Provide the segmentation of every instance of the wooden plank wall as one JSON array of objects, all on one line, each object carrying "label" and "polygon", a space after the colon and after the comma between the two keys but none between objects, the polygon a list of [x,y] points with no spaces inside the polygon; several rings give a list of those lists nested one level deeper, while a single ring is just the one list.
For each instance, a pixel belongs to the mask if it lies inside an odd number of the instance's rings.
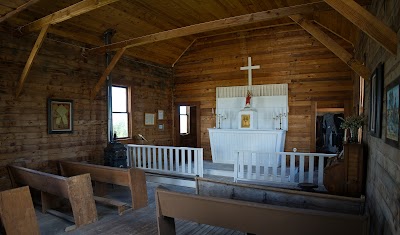
[{"label": "wooden plank wall", "polygon": [[[253,65],[261,65],[261,70],[253,70],[253,85],[266,84],[289,83],[289,132],[287,133],[286,150],[291,150],[295,147],[300,151],[310,151],[311,107],[313,101],[318,102],[318,107],[344,107],[343,103],[352,99],[352,85],[351,72],[347,66],[315,39],[295,24],[290,24],[269,28],[260,29],[246,32],[237,32],[198,40],[177,63],[174,70],[175,82],[175,88],[174,97],[176,102],[201,101],[201,144],[204,149],[205,158],[210,158],[211,154],[207,128],[215,127],[215,119],[210,112],[215,106],[216,87],[222,86],[238,86],[247,84],[247,72],[240,71],[241,66],[247,65],[247,57],[252,56]],[[334,38],[343,46],[349,49],[349,44],[335,36],[330,34]]]},{"label": "wooden plank wall", "polygon": [[[53,165],[49,166],[48,160],[55,160],[67,158],[77,158],[94,162],[101,162],[103,158],[103,150],[106,146],[107,140],[107,119],[105,87],[99,93],[95,100],[90,101],[90,92],[104,71],[104,56],[96,56],[84,58],[80,47],[59,42],[51,35],[44,41],[21,93],[19,97],[15,98],[16,85],[33,45],[37,35],[28,35],[21,38],[15,38],[2,26],[0,30],[0,172],[0,189],[9,188],[10,183],[5,166],[13,162],[24,162],[30,168],[53,172]],[[129,81],[132,85],[134,105],[133,116],[134,133],[139,131],[154,144],[172,144],[172,123],[171,115],[166,114],[167,119],[162,122],[167,124],[165,130],[161,132],[157,131],[157,126],[144,127],[143,117],[145,112],[155,112],[162,107],[166,113],[171,106],[172,93],[171,88],[170,70],[147,65],[122,58],[113,72],[114,78],[124,81]],[[49,97],[53,98],[72,99],[74,103],[74,132],[70,134],[47,134],[47,101]]]},{"label": "wooden plank wall", "polygon": [[[382,136],[379,138],[373,137],[364,131],[363,138],[363,142],[368,146],[366,190],[367,206],[367,210],[371,217],[371,229],[370,234],[400,234],[400,150],[385,143],[386,125],[386,99],[384,96],[383,103]],[[357,58],[366,58],[366,64],[372,72],[380,62],[384,62],[384,85],[385,87],[398,77],[400,76],[400,47],[398,45],[397,56],[393,56],[366,35],[361,36],[357,49]],[[391,0],[381,1],[375,0],[368,9],[372,14],[376,16],[397,33],[398,41],[400,37],[400,1],[396,0]],[[369,115],[370,95],[370,83],[365,82],[365,97],[364,114]],[[364,130],[367,130],[368,126],[364,126]],[[356,82],[355,86],[359,86]]]},{"label": "wooden plank wall", "polygon": [[[127,143],[160,145],[171,146],[172,144],[173,123],[172,108],[172,94],[173,84],[172,69],[148,62],[132,60],[125,57],[118,63],[112,73],[113,82],[117,84],[121,84],[130,86],[132,95],[131,99],[132,109],[131,115],[132,121],[132,134],[133,138],[122,142]],[[155,125],[144,126],[144,113],[155,113]],[[158,110],[164,110],[164,119],[158,121],[157,114]],[[143,142],[138,138],[137,134],[142,134],[149,142]],[[164,130],[158,129],[158,124],[164,124]]]}]

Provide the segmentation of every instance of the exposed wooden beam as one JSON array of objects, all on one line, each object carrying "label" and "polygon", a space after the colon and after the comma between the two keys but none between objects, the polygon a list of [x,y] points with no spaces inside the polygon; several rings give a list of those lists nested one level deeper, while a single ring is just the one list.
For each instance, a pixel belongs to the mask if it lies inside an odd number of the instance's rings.
[{"label": "exposed wooden beam", "polygon": [[22,90],[24,83],[31,68],[33,63],[33,61],[39,50],[40,49],[45,38],[46,37],[49,26],[50,25],[45,25],[42,29],[36,41],[30,54],[26,64],[21,75],[18,85],[16,93],[16,96],[17,98]]},{"label": "exposed wooden beam", "polygon": [[240,26],[248,24],[270,20],[285,17],[296,14],[302,14],[311,13],[323,9],[330,8],[322,1],[318,2],[282,8],[266,11],[243,15],[197,24],[175,29],[152,34],[115,43],[95,48],[88,50],[89,53],[102,53],[119,49],[125,47],[127,48],[156,42],[180,37],[222,29],[231,27]]},{"label": "exposed wooden beam", "polygon": [[289,17],[297,23],[320,42],[324,45],[344,62],[359,75],[366,79],[370,78],[371,73],[368,68],[364,66],[361,62],[354,58],[352,54],[347,51],[331,38],[321,30],[312,22],[306,19],[300,15],[294,15]]},{"label": "exposed wooden beam", "polygon": [[106,81],[107,77],[111,72],[114,68],[117,63],[125,51],[127,49],[124,47],[125,48],[121,48],[113,57],[111,61],[95,86],[91,93],[91,99],[94,99],[96,96],[101,87],[104,83]]},{"label": "exposed wooden beam", "polygon": [[318,20],[316,20],[315,17],[313,21],[320,26],[327,30],[333,34],[334,34],[350,44],[354,47],[354,43],[348,38],[347,38],[338,32],[337,32],[328,26],[322,23]]},{"label": "exposed wooden beam", "polygon": [[194,39],[186,48],[175,61],[172,65],[173,68],[175,65],[180,59],[188,50],[195,42],[197,39]]},{"label": "exposed wooden beam", "polygon": [[17,29],[23,34],[38,30],[45,26],[45,25],[52,24],[60,23],[61,22],[88,12],[101,7],[115,2],[120,0],[84,0],[82,1],[51,14],[28,24]]},{"label": "exposed wooden beam", "polygon": [[398,42],[396,33],[373,15],[369,11],[365,9],[357,3],[353,1],[345,0],[323,0],[342,15],[349,20],[382,46],[387,50],[394,55],[398,54],[397,53],[397,44]]},{"label": "exposed wooden beam", "polygon": [[0,17],[0,23],[1,23],[7,19],[24,10],[30,6],[38,2],[40,0],[31,0],[18,7],[14,10],[8,13],[3,16]]}]

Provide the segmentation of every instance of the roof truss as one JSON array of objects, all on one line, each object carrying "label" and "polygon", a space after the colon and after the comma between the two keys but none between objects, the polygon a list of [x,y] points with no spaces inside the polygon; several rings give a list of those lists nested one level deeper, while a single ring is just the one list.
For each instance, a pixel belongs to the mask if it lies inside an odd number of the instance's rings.
[{"label": "roof truss", "polygon": [[[119,0],[84,0],[40,19],[24,26],[18,29],[21,33],[26,33],[41,29],[41,31],[36,41],[26,64],[23,71],[19,81],[16,93],[16,97],[18,97],[22,90],[25,81],[33,64],[33,61],[37,54],[47,34],[48,29],[51,24],[56,24],[71,18],[85,13],[111,3],[118,1]],[[25,5],[24,9],[28,7]]]},{"label": "roof truss", "polygon": [[364,78],[368,80],[371,74],[368,68],[364,66],[361,62],[354,58],[352,54],[347,51],[331,38],[316,26],[314,23],[300,15],[294,15],[290,17],[290,18],[297,23],[304,29],[324,45],[358,74]]},{"label": "roof truss", "polygon": [[38,2],[40,0],[31,0],[27,2],[15,9],[15,10],[8,13],[1,17],[0,18],[0,23],[1,23],[9,18],[22,11],[26,9],[30,6]]},{"label": "roof truss", "polygon": [[397,34],[391,29],[373,15],[367,10],[354,1],[344,0],[323,0],[342,15],[349,20],[382,46],[388,51],[394,55],[398,54],[397,53]]},{"label": "roof truss", "polygon": [[288,7],[286,7],[260,12],[232,17],[208,22],[197,24],[175,29],[165,31],[123,41],[95,48],[88,50],[88,53],[102,53],[119,49],[124,47],[128,48],[166,40],[200,33],[209,32],[215,30],[238,26],[281,18],[297,14],[306,14],[323,9],[327,8],[326,4],[321,1],[319,2],[306,4]]},{"label": "roof truss", "polygon": [[120,0],[84,0],[82,1],[51,14],[33,22],[19,28],[19,31],[23,34],[39,30],[46,25],[51,24],[56,24],[88,12],[98,8],[115,2]]}]

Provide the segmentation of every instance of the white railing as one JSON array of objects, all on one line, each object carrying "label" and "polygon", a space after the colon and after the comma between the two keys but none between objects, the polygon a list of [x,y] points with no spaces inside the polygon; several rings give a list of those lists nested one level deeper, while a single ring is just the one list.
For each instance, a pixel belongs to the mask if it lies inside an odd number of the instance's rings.
[{"label": "white railing", "polygon": [[[267,153],[255,152],[251,151],[235,150],[234,154],[236,158],[236,162],[234,166],[234,181],[240,180],[255,181],[283,182],[296,184],[305,182],[317,184],[319,186],[323,186],[324,159],[336,156],[336,154],[312,153],[285,152]],[[318,163],[316,171],[317,176],[315,176],[314,164],[316,160]],[[309,167],[305,167],[307,162]]]},{"label": "white railing", "polygon": [[126,145],[128,158],[128,166],[156,171],[163,173],[169,173],[203,177],[203,149],[201,148],[177,147],[165,146],[139,145],[131,144]]}]

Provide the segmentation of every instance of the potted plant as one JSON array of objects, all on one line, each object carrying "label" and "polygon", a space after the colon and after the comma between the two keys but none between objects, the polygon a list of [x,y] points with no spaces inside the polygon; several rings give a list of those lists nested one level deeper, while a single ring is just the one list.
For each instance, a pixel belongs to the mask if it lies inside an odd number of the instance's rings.
[{"label": "potted plant", "polygon": [[343,120],[343,121],[340,126],[341,129],[345,129],[345,133],[346,132],[346,128],[350,130],[350,134],[349,143],[358,143],[358,129],[362,127],[364,123],[365,117],[362,115],[354,115],[344,118],[339,118]]}]

